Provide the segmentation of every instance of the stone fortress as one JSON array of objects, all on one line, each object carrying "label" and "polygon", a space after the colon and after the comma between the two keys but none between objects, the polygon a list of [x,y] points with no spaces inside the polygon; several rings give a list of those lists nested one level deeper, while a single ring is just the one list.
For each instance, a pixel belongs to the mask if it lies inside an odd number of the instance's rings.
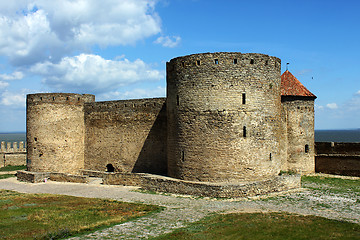
[{"label": "stone fortress", "polygon": [[95,96],[87,94],[53,93],[31,94],[27,96],[27,171],[19,172],[18,179],[28,180],[38,174],[42,177],[60,175],[65,179],[75,179],[70,176],[101,176],[106,184],[136,185],[147,189],[180,193],[220,197],[247,196],[299,187],[300,178],[295,176],[279,176],[280,171],[294,171],[298,173],[313,173],[315,168],[314,154],[314,101],[316,96],[309,92],[288,70],[281,75],[281,59],[263,54],[231,52],[219,52],[188,55],[175,58],[167,63],[167,98],[161,98],[95,102]]}]

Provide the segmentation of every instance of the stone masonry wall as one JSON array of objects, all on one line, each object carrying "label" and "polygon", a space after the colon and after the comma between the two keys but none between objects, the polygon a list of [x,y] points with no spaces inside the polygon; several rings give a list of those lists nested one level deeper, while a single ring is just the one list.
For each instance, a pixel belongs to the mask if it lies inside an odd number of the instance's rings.
[{"label": "stone masonry wall", "polygon": [[24,146],[24,142],[20,142],[18,146],[18,142],[12,142],[14,143],[2,141],[1,143],[0,154],[0,167],[3,167],[11,165],[12,166],[26,165],[26,160],[27,156],[26,149]]},{"label": "stone masonry wall", "polygon": [[35,172],[51,172],[76,173],[84,167],[84,139],[85,135],[84,116],[84,102],[93,102],[96,98],[92,95],[71,94],[59,93],[43,93],[41,94],[31,94],[27,96],[27,136],[28,170]]},{"label": "stone masonry wall", "polygon": [[315,168],[316,172],[326,173],[331,174],[336,174],[360,177],[360,143],[354,143],[332,142],[315,142],[316,147]]},{"label": "stone masonry wall", "polygon": [[282,102],[284,117],[286,124],[286,129],[287,143],[285,146],[287,151],[284,151],[287,160],[282,170],[288,171],[292,170],[303,174],[315,172],[315,157],[314,134],[314,99],[302,99],[291,97],[282,97]]},{"label": "stone masonry wall", "polygon": [[193,181],[229,182],[243,180],[262,179],[279,174],[280,169],[280,116],[281,110],[280,87],[280,59],[262,54],[218,53],[205,53],[176,58],[167,63],[168,158],[168,175],[176,178]]},{"label": "stone masonry wall", "polygon": [[85,105],[86,144],[85,157],[85,169],[91,170],[106,171],[108,164],[111,164],[116,172],[140,172],[162,174],[166,174],[167,170],[166,157],[166,113],[165,98],[114,101],[90,103]]}]

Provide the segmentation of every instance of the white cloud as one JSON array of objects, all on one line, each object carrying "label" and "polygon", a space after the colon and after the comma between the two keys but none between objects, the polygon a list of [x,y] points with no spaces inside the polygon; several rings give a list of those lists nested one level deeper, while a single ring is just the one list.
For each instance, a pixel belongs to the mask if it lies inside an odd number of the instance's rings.
[{"label": "white cloud", "polygon": [[57,61],[74,50],[81,51],[87,50],[90,46],[97,45],[104,47],[112,45],[133,45],[138,41],[161,32],[160,20],[154,9],[156,0],[105,0],[101,1],[95,0],[80,0],[76,1],[70,0],[29,0],[27,1],[10,1],[9,5],[4,4],[0,4],[2,8],[0,20],[0,53],[9,57],[13,64],[18,65],[28,65],[46,60]]},{"label": "white cloud", "polygon": [[17,93],[6,91],[1,94],[0,104],[11,107],[18,108],[24,108],[25,106],[26,100],[26,90],[23,90],[19,93]]},{"label": "white cloud", "polygon": [[356,92],[355,95],[360,95],[360,90]]},{"label": "white cloud", "polygon": [[164,75],[158,70],[151,69],[151,67],[139,59],[132,62],[126,59],[111,60],[107,60],[98,55],[86,54],[82,54],[74,57],[64,57],[59,63],[55,64],[48,61],[43,63],[39,63],[31,68],[31,72],[39,75],[43,77],[43,83],[59,91],[72,91],[90,93],[103,93],[134,83],[144,81],[155,81],[164,79]]},{"label": "white cloud", "polygon": [[121,91],[114,91],[102,94],[101,93],[99,96],[95,96],[100,100],[105,100],[126,99],[133,99],[148,98],[165,97],[166,95],[166,88],[159,86],[157,88],[153,89],[140,89],[138,88],[131,91],[119,92]]},{"label": "white cloud", "polygon": [[7,82],[1,81],[0,82],[0,90],[5,89],[9,84]]},{"label": "white cloud", "polygon": [[323,110],[324,108],[324,106],[319,105],[315,104],[314,108],[315,106],[315,110]]},{"label": "white cloud", "polygon": [[181,41],[181,38],[178,36],[168,37],[170,36],[161,36],[153,43],[159,44],[163,45],[162,46],[171,48],[175,47],[179,45]]},{"label": "white cloud", "polygon": [[0,74],[0,79],[5,80],[19,80],[23,78],[24,76],[25,75],[21,72],[17,71],[9,75],[10,74]]},{"label": "white cloud", "polygon": [[337,109],[338,107],[339,106],[335,103],[330,103],[326,105],[327,108],[332,109]]}]

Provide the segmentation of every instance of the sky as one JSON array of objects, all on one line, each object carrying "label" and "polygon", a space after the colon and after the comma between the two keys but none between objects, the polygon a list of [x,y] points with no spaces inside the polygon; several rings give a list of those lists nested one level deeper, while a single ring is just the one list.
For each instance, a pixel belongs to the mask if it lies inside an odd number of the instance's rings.
[{"label": "sky", "polygon": [[45,0],[0,0],[0,132],[24,132],[26,128],[26,95],[33,93],[67,92],[96,94],[96,101],[142,98],[164,97],[166,93],[166,62],[173,58],[190,54],[209,52],[228,52],[261,53],[277,57],[282,60],[282,72],[286,71],[286,62],[291,73],[301,81],[317,98],[315,102],[315,129],[345,129],[360,128],[360,0],[254,0],[250,1],[234,0]]}]

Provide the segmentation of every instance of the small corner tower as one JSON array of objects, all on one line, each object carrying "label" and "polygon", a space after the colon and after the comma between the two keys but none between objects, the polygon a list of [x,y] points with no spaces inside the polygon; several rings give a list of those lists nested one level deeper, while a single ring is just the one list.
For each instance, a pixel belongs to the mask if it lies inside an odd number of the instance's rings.
[{"label": "small corner tower", "polygon": [[95,101],[95,96],[87,94],[51,93],[42,93],[38,94],[31,94],[27,95],[27,151],[28,157],[27,161],[28,170],[36,172],[52,172],[75,173],[80,169],[84,167],[84,141],[85,135],[84,112],[84,103]]},{"label": "small corner tower", "polygon": [[282,170],[287,171],[289,170],[301,173],[310,173],[315,171],[314,127],[314,101],[317,97],[299,82],[300,81],[287,70],[281,75],[281,95],[282,111],[283,125],[282,129],[283,133],[282,143],[282,147],[281,151],[284,157],[282,159]]}]

